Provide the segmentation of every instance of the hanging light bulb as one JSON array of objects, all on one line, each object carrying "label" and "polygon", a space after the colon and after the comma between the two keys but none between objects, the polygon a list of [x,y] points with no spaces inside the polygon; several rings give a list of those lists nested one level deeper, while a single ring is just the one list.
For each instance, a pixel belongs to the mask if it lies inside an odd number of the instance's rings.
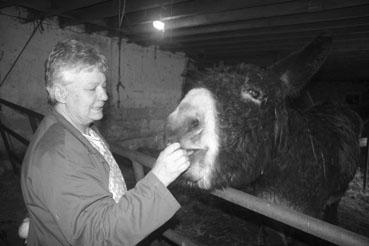
[{"label": "hanging light bulb", "polygon": [[153,23],[153,27],[158,30],[164,32],[165,28],[165,23],[163,21],[159,20],[154,20]]}]

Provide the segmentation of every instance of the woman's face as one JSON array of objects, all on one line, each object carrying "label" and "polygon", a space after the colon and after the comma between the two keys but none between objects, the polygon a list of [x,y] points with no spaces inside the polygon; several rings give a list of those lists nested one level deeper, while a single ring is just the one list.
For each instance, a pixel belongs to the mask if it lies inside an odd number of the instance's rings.
[{"label": "woman's face", "polygon": [[100,71],[96,68],[91,69],[84,69],[80,71],[65,71],[63,75],[67,83],[65,86],[67,93],[65,104],[66,113],[68,114],[67,118],[72,121],[75,125],[84,127],[97,120],[100,120],[103,116],[103,106],[108,98],[106,91],[106,79],[105,74]]}]

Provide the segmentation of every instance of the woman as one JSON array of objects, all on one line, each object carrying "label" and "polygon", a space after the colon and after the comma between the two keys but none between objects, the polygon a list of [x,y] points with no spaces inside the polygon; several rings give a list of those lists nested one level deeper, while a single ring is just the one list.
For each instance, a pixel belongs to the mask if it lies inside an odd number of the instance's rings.
[{"label": "woman", "polygon": [[24,199],[29,215],[29,231],[27,239],[28,245],[133,245],[137,243],[168,220],[179,209],[179,205],[166,187],[189,167],[188,154],[176,143],[168,146],[159,156],[151,171],[131,189],[127,191],[121,172],[106,144],[93,123],[103,117],[103,105],[107,101],[105,73],[107,69],[105,58],[93,47],[74,40],[68,40],[57,44],[50,54],[46,66],[46,87],[50,103],[53,107],[52,112],[44,118],[32,139],[22,165],[21,184]]}]

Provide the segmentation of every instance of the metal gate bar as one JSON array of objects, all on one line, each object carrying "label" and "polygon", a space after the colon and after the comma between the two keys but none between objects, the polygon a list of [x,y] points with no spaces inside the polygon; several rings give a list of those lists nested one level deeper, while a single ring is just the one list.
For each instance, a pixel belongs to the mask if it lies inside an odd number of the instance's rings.
[{"label": "metal gate bar", "polygon": [[343,246],[369,246],[369,239],[365,237],[342,228],[315,218],[275,204],[254,196],[248,194],[232,188],[228,188],[224,190],[215,190],[212,194],[228,201],[256,212],[278,221],[279,221],[305,232],[335,244]]}]

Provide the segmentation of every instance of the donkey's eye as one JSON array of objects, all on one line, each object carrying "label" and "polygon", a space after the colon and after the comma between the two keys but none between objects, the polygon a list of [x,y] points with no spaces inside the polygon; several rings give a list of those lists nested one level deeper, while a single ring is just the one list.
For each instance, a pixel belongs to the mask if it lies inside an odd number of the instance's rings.
[{"label": "donkey's eye", "polygon": [[259,90],[248,88],[243,88],[242,90],[242,94],[244,95],[246,94],[252,98],[255,99],[261,99],[263,95]]},{"label": "donkey's eye", "polygon": [[260,97],[261,93],[259,91],[251,89],[249,89],[247,90],[248,94],[251,94],[249,95],[255,99],[260,99]]},{"label": "donkey's eye", "polygon": [[250,88],[242,88],[241,93],[241,97],[245,102],[252,101],[255,103],[260,104],[264,101],[265,101],[265,97],[266,98],[262,91],[256,89]]}]

